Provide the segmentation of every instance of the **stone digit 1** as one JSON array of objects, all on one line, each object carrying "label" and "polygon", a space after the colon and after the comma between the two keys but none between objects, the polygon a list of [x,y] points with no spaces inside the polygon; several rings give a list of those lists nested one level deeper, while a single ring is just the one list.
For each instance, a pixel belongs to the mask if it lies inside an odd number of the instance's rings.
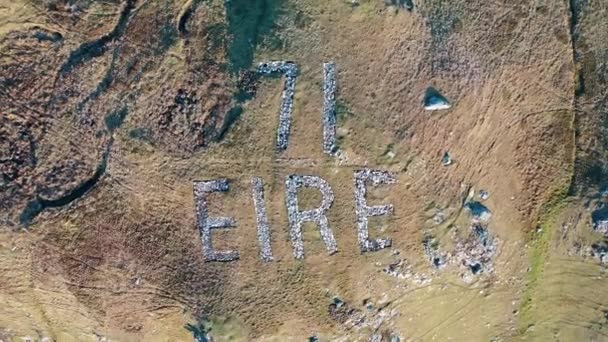
[{"label": "stone digit 1", "polygon": [[335,80],[336,68],[335,63],[332,62],[323,64],[324,80],[323,92],[324,94],[323,119],[324,124],[323,135],[323,149],[326,154],[332,155],[337,151],[336,138],[336,78]]},{"label": "stone digit 1", "polygon": [[[337,252],[337,244],[331,229],[326,215],[334,200],[334,193],[327,181],[317,176],[309,176],[289,175],[286,179],[286,202],[288,215],[290,235],[294,249],[294,255],[296,259],[300,259],[304,258],[304,251],[302,231],[302,222],[315,222],[319,227],[321,236],[330,255]],[[298,204],[298,189],[303,187],[313,187],[319,189],[322,194],[322,203],[320,207],[312,210],[300,211]]]},{"label": "stone digit 1", "polygon": [[225,192],[229,190],[228,179],[219,179],[217,180],[194,182],[194,194],[196,205],[197,226],[200,232],[205,261],[221,261],[225,262],[239,259],[239,253],[235,251],[217,251],[213,249],[212,240],[212,230],[217,229],[226,229],[236,227],[236,219],[229,217],[209,217],[208,211],[207,194],[214,192]]}]

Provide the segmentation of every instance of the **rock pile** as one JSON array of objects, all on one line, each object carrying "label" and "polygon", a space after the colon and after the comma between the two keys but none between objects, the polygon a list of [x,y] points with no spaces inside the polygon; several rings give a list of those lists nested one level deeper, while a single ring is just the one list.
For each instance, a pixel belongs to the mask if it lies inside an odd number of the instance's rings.
[{"label": "rock pile", "polygon": [[497,240],[490,235],[486,227],[477,222],[472,225],[470,233],[465,240],[461,240],[455,237],[456,243],[456,248],[451,258],[458,263],[463,271],[462,276],[467,282],[471,280],[470,275],[478,275],[482,273],[491,273],[494,269],[493,258],[497,250]]},{"label": "rock pile", "polygon": [[403,280],[407,280],[411,281],[417,285],[424,285],[428,284],[432,281],[431,277],[421,274],[415,272],[410,264],[404,259],[399,259],[398,261],[390,264],[385,269],[384,267],[383,272],[389,275]]},{"label": "rock pile", "polygon": [[[400,341],[399,334],[390,328],[391,320],[395,317],[399,316],[399,312],[395,309],[389,309],[379,304],[377,308],[368,300],[364,301],[364,306],[368,307],[371,305],[372,309],[362,310],[352,307],[349,303],[345,302],[338,297],[334,297],[329,305],[329,314],[331,318],[344,325],[347,329],[360,334],[358,341],[366,337],[368,341],[384,341],[381,336],[388,335],[394,341]],[[384,331],[380,335],[378,331]],[[372,330],[371,336],[368,332]]]},{"label": "rock pile", "polygon": [[478,201],[470,201],[465,204],[465,210],[467,210],[472,217],[474,221],[487,222],[491,219],[492,214],[488,207],[482,204]]},{"label": "rock pile", "polygon": [[435,88],[429,87],[426,91],[424,99],[424,109],[429,111],[444,110],[451,108],[451,105],[447,99],[440,93]]},{"label": "rock pile", "polygon": [[434,267],[437,268],[443,268],[446,264],[446,254],[440,253],[438,246],[438,242],[430,235],[426,235],[423,239],[423,244],[425,253]]}]

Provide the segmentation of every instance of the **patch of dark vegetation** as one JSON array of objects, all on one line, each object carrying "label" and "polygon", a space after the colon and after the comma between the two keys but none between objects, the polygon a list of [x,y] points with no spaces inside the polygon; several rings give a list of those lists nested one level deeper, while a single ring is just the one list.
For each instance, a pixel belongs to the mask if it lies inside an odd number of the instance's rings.
[{"label": "patch of dark vegetation", "polygon": [[191,93],[184,89],[180,88],[174,98],[174,102],[160,115],[160,119],[159,124],[164,127],[170,125],[173,121],[175,115],[179,113],[185,114],[189,122],[190,111],[193,109],[194,105],[198,103],[194,93]]},{"label": "patch of dark vegetation", "polygon": [[211,342],[212,340],[209,333],[210,333],[211,329],[207,320],[204,318],[200,320],[195,324],[187,324],[185,327],[186,330],[190,331],[193,335],[195,342]]},{"label": "patch of dark vegetation", "polygon": [[606,231],[608,227],[608,207],[601,207],[601,208],[594,210],[591,214],[594,229],[600,231]]},{"label": "patch of dark vegetation", "polygon": [[168,22],[165,23],[160,31],[160,39],[157,46],[155,47],[154,52],[157,56],[161,55],[170,49],[177,41],[178,36],[178,32],[173,25]]},{"label": "patch of dark vegetation", "polygon": [[348,119],[354,117],[354,114],[347,103],[339,100],[337,100],[335,109],[336,113],[337,122],[338,126],[343,126]]},{"label": "patch of dark vegetation", "polygon": [[5,89],[9,88],[16,85],[17,82],[16,81],[14,78],[4,77],[1,79],[0,80],[0,88],[3,94],[5,91]]},{"label": "patch of dark vegetation", "polygon": [[[294,26],[299,29],[302,29],[307,27],[312,23],[313,19],[304,12],[300,10],[298,10],[295,15],[294,20]],[[353,6],[358,6],[358,3],[355,3],[351,2],[352,7]]]},{"label": "patch of dark vegetation", "polygon": [[581,166],[583,166],[582,172],[584,181],[593,185],[598,185],[602,183],[602,181],[608,179],[606,172],[604,168],[601,163],[595,162],[591,162]]},{"label": "patch of dark vegetation", "polygon": [[110,139],[102,156],[101,160],[92,176],[63,196],[53,200],[45,199],[37,195],[35,199],[29,202],[23,211],[20,216],[20,224],[27,227],[40,213],[49,208],[56,208],[66,206],[82,197],[95,187],[101,178],[105,173],[113,140]]},{"label": "patch of dark vegetation", "polygon": [[109,114],[105,117],[105,123],[108,130],[111,134],[113,132],[122,125],[125,119],[128,114],[128,108],[124,105],[120,110],[114,111]]},{"label": "patch of dark vegetation", "polygon": [[585,73],[578,64],[583,56],[580,50],[581,40],[578,30],[578,27],[581,21],[582,15],[584,10],[587,5],[587,0],[570,0],[568,1],[570,13],[569,24],[570,35],[572,47],[573,57],[575,64],[575,97],[579,97],[585,95],[586,85],[586,77]]},{"label": "patch of dark vegetation", "polygon": [[[94,90],[81,102],[77,105],[77,109],[80,113],[84,109],[86,104],[95,100],[110,89],[120,71],[121,68],[125,70],[126,74],[130,74],[133,70],[137,61],[132,59],[130,60],[121,67],[119,64],[122,49],[120,45],[114,49],[110,63],[103,77]],[[164,54],[170,47],[174,45],[177,40],[177,31],[168,21],[161,25],[163,26],[159,33],[159,39],[155,43],[153,50],[153,53],[157,56]]]},{"label": "patch of dark vegetation", "polygon": [[570,28],[572,35],[576,34],[577,27],[581,21],[583,11],[588,4],[588,0],[569,0],[570,20]]},{"label": "patch of dark vegetation", "polygon": [[0,190],[2,185],[13,181],[20,177],[28,168],[32,168],[36,166],[37,160],[35,155],[36,151],[36,146],[35,139],[30,130],[27,126],[20,124],[15,124],[8,121],[0,120]]},{"label": "patch of dark vegetation", "polygon": [[251,67],[255,50],[264,37],[268,36],[276,27],[275,23],[279,15],[279,8],[282,2],[278,0],[231,0],[226,2],[226,13],[228,25],[228,29],[231,39],[228,48],[228,55],[230,63],[230,72],[237,73],[240,71]]},{"label": "patch of dark vegetation", "polygon": [[239,119],[243,112],[243,108],[241,106],[237,106],[232,108],[231,108],[227,114],[226,115],[222,126],[217,136],[216,141],[220,141],[224,139],[225,135],[238,119]]},{"label": "patch of dark vegetation", "polygon": [[61,66],[60,71],[61,74],[69,73],[75,68],[94,58],[101,56],[106,52],[108,43],[115,40],[123,35],[129,21],[130,15],[134,7],[135,1],[133,0],[127,0],[121,11],[118,22],[112,31],[92,41],[86,42],[81,45],[75,50],[71,52],[66,62]]},{"label": "patch of dark vegetation", "polygon": [[254,71],[249,70],[245,70],[240,73],[239,79],[237,83],[237,91],[235,95],[235,100],[240,103],[250,100],[255,96],[257,91],[258,77],[258,73]]},{"label": "patch of dark vegetation", "polygon": [[[269,49],[278,49],[284,46],[284,42],[276,35],[269,35],[276,28],[276,21],[280,14],[281,0],[230,0],[225,3],[228,26],[218,24],[209,28],[209,34],[212,38],[210,50],[214,50],[224,46],[227,50],[229,63],[228,70],[232,75],[238,75],[237,84],[237,89],[233,97],[233,105],[224,118],[221,128],[215,135],[215,141],[221,141],[229,130],[238,120],[243,112],[242,104],[255,96],[257,88],[258,73],[250,70],[253,62],[254,52],[263,41]],[[304,20],[304,12],[298,12],[300,20]],[[230,37],[228,42],[222,37],[226,36]],[[281,75],[271,75],[271,77],[281,77]]]},{"label": "patch of dark vegetation", "polygon": [[[205,36],[205,52],[200,56],[200,53],[196,52],[197,55],[199,55],[205,67],[216,66],[222,72],[227,72],[230,64],[230,60],[225,58],[227,53],[230,39],[228,31],[228,25],[224,23],[214,23],[204,28],[204,32],[200,32],[189,34],[184,37],[186,47],[192,43],[190,39],[191,36]],[[218,56],[222,56],[222,58],[218,58]]]},{"label": "patch of dark vegetation", "polygon": [[427,18],[427,25],[429,26],[433,45],[436,47],[443,45],[449,37],[461,24],[458,14],[457,8],[455,8],[449,2],[441,0],[432,0],[428,5],[430,8]]},{"label": "patch of dark vegetation", "polygon": [[585,76],[583,72],[577,67],[576,66],[575,77],[575,84],[574,93],[575,97],[580,97],[584,95],[586,91],[585,80]]},{"label": "patch of dark vegetation", "polygon": [[239,119],[244,111],[241,105],[245,102],[251,100],[255,95],[257,90],[258,76],[257,72],[249,70],[242,70],[240,73],[237,83],[237,90],[233,98],[236,103],[228,112],[225,117],[221,128],[216,136],[215,141],[222,141],[226,134]]},{"label": "patch of dark vegetation", "polygon": [[413,0],[385,0],[385,5],[390,6],[394,6],[400,8],[404,8],[409,11],[413,11],[414,5]]},{"label": "patch of dark vegetation", "polygon": [[34,34],[34,38],[36,38],[39,42],[48,41],[55,43],[61,42],[63,40],[63,36],[58,32],[52,32],[50,33],[42,31],[36,31]]},{"label": "patch of dark vegetation", "polygon": [[466,10],[461,6],[468,6],[464,3],[456,3],[443,0],[431,0],[425,1],[424,6],[418,7],[418,11],[425,17],[425,24],[430,32],[431,39],[428,47],[428,51],[431,62],[431,69],[433,73],[438,72],[457,72],[460,65],[456,57],[451,51],[450,46],[450,38],[453,34],[462,30],[463,25],[461,17],[465,16]]},{"label": "patch of dark vegetation", "polygon": [[151,129],[138,127],[133,129],[129,131],[129,137],[133,139],[144,141],[148,142],[151,141],[152,134]]}]

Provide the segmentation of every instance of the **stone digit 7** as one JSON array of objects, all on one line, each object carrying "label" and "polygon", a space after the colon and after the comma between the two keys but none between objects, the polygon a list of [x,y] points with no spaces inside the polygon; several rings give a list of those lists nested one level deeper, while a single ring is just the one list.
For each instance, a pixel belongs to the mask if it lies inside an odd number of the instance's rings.
[{"label": "stone digit 7", "polygon": [[277,73],[282,73],[286,75],[285,83],[282,95],[282,99],[279,116],[279,124],[277,134],[277,140],[276,145],[277,149],[281,151],[286,149],[288,145],[293,109],[296,79],[298,71],[298,67],[294,62],[286,61],[272,61],[268,62],[260,63],[258,67],[257,72],[264,75],[269,75]]}]

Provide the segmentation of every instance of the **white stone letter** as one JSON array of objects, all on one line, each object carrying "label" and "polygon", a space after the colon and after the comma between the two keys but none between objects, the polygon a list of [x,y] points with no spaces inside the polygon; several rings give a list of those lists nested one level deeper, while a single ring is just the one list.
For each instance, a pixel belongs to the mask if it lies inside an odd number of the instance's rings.
[{"label": "white stone letter", "polygon": [[[330,228],[326,213],[333,204],[334,196],[333,192],[329,184],[321,178],[316,176],[307,176],[289,175],[286,179],[286,202],[289,222],[290,234],[294,249],[294,254],[295,258],[300,259],[304,257],[304,252],[302,232],[302,223],[307,221],[316,223],[319,227],[321,236],[326,246],[327,250],[330,254],[337,252],[337,245],[333,234]],[[322,194],[322,205],[318,208],[301,212],[298,205],[298,189],[303,187],[313,187],[319,189]]]},{"label": "white stone letter", "polygon": [[222,229],[236,227],[236,219],[229,217],[209,217],[207,201],[207,194],[214,192],[225,192],[229,190],[228,179],[219,179],[217,180],[194,182],[194,194],[196,205],[197,223],[201,236],[204,257],[206,261],[231,261],[239,259],[239,253],[235,251],[214,251],[212,244],[212,229]]},{"label": "white stone letter", "polygon": [[368,228],[368,217],[373,216],[382,216],[392,214],[394,209],[392,205],[367,206],[366,194],[367,190],[366,185],[366,181],[371,181],[374,185],[385,184],[392,184],[396,181],[393,175],[386,171],[381,171],[365,169],[366,170],[359,170],[355,172],[355,190],[356,208],[358,235],[359,244],[362,252],[376,251],[385,248],[390,247],[393,242],[389,239],[378,239],[370,240]]},{"label": "white stone letter", "polygon": [[273,256],[271,244],[270,229],[267,216],[266,207],[264,201],[264,184],[262,178],[258,177],[252,177],[253,197],[257,222],[258,238],[260,246],[260,258],[264,261],[273,261]]}]

